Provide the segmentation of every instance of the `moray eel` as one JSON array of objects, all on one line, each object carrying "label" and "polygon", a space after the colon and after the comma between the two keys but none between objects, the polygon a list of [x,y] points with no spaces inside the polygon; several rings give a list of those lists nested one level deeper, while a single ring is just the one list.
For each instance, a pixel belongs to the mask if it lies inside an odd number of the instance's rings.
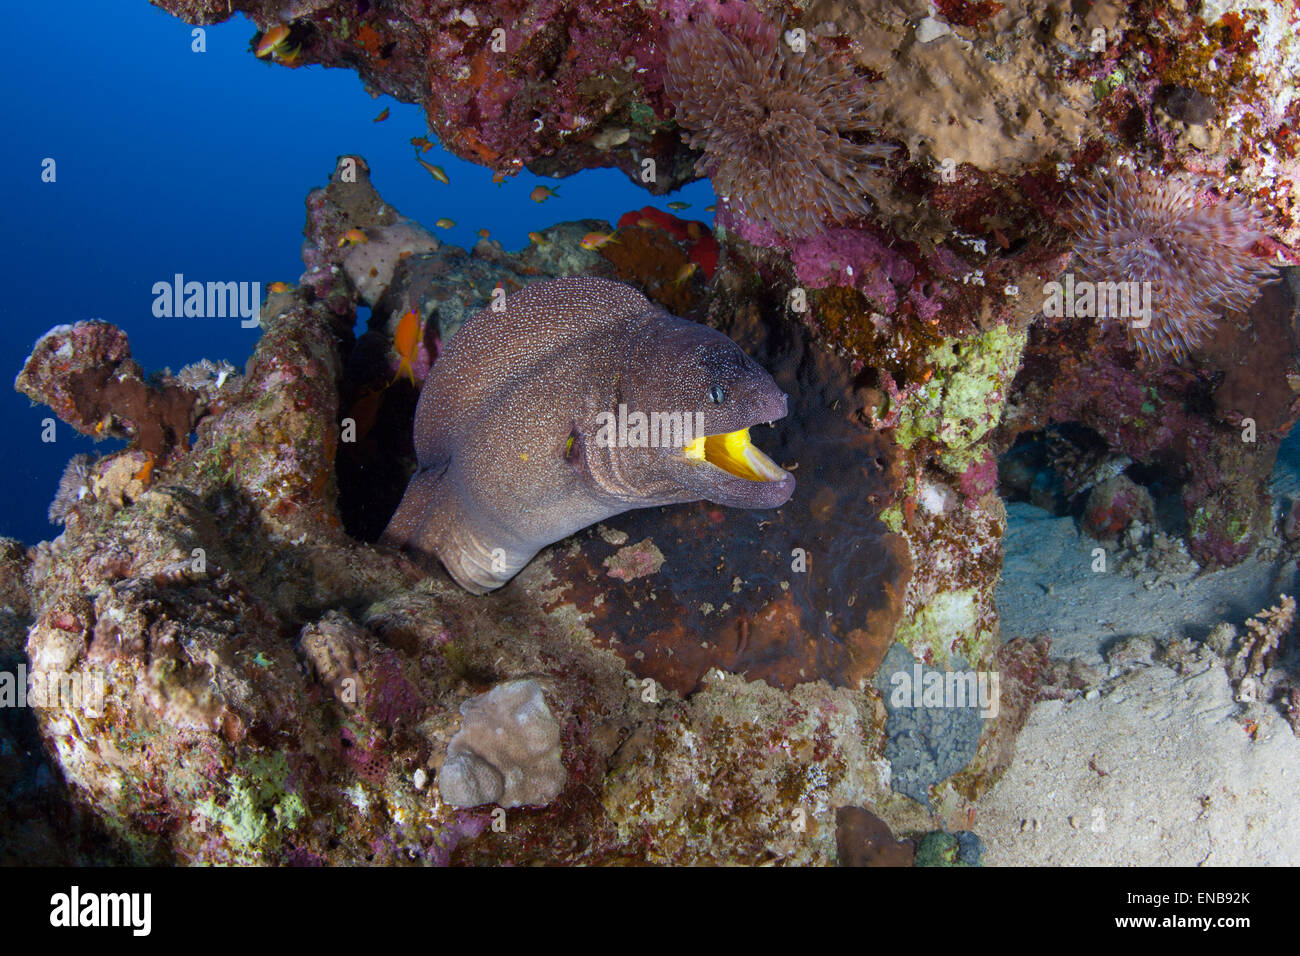
[{"label": "moray eel", "polygon": [[[414,438],[418,467],[380,542],[439,559],[458,584],[479,595],[505,584],[542,548],[596,522],[631,509],[704,500],[740,508],[777,508],[793,493],[795,478],[756,448],[749,440],[749,427],[785,417],[788,399],[768,374],[723,333],[671,315],[625,284],[591,277],[572,277],[531,284],[471,318],[456,332],[424,381],[415,416]],[[673,415],[682,423],[680,434],[672,429]],[[654,425],[646,430],[637,412]]]}]

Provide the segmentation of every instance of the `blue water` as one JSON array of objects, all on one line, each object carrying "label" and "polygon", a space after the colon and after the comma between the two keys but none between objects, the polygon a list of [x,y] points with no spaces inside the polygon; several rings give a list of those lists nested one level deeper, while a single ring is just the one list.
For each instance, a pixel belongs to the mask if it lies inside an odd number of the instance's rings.
[{"label": "blue water", "polygon": [[[590,217],[614,221],[626,210],[683,199],[693,205],[684,215],[704,219],[713,195],[707,182],[696,183],[671,196],[653,198],[615,170],[591,170],[559,182],[559,194],[540,205],[527,199],[534,185],[558,183],[524,173],[497,187],[488,170],[456,159],[437,147],[422,157],[446,169],[453,186],[439,185],[414,161],[410,138],[428,134],[421,108],[370,96],[352,71],[306,67],[293,70],[258,61],[248,49],[257,28],[243,17],[205,29],[206,53],[192,51],[192,28],[139,0],[68,0],[54,17],[42,4],[10,4],[0,42],[0,125],[7,143],[0,160],[6,196],[3,225],[7,290],[0,304],[0,376],[16,376],[36,339],[54,325],[99,318],[127,331],[134,357],[145,369],[178,368],[201,358],[224,359],[242,368],[256,341],[257,329],[240,329],[239,319],[156,319],[151,286],[178,273],[200,281],[296,281],[302,269],[299,251],[307,191],[326,182],[340,153],[365,155],[377,190],[399,211],[428,225],[445,216],[458,224],[438,235],[468,249],[484,227],[509,250],[524,247],[527,233],[560,221]],[[59,533],[44,517],[66,459],[83,450],[102,454],[121,446],[118,442],[95,443],[59,422],[53,444],[41,442],[42,420],[51,414],[12,390],[6,377],[0,387],[0,456],[4,462],[0,533],[32,543]],[[41,182],[42,161],[55,159],[57,181]],[[386,106],[389,119],[373,122]]]}]

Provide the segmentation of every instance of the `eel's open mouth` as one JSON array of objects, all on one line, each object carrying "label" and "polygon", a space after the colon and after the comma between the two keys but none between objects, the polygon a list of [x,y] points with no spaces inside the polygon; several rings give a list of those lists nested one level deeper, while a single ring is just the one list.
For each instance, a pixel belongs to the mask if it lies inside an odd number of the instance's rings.
[{"label": "eel's open mouth", "polygon": [[755,482],[771,482],[784,480],[789,474],[751,443],[748,427],[733,432],[697,438],[683,447],[683,453],[689,459],[705,462],[735,476]]}]

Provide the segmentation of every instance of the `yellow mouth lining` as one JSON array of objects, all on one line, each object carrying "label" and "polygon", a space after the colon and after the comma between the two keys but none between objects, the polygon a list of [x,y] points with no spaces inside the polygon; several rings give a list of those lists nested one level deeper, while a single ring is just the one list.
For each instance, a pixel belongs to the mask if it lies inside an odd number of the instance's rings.
[{"label": "yellow mouth lining", "polygon": [[734,432],[697,438],[683,447],[683,453],[689,459],[707,462],[735,476],[752,481],[764,482],[782,480],[788,473],[751,443],[748,427]]}]

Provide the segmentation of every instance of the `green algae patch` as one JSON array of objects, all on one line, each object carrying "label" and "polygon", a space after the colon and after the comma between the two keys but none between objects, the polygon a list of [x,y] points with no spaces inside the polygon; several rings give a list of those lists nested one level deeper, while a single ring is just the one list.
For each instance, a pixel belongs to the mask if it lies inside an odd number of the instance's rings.
[{"label": "green algae patch", "polygon": [[281,752],[250,757],[242,766],[247,775],[233,775],[224,805],[211,797],[199,801],[195,807],[196,812],[219,826],[232,849],[254,857],[260,857],[262,851],[278,846],[282,830],[294,830],[307,815],[307,806],[299,794],[286,792],[286,782],[290,772],[286,756]]},{"label": "green algae patch", "polygon": [[906,394],[900,407],[896,438],[905,449],[922,440],[933,441],[944,447],[938,459],[949,472],[960,473],[981,456],[982,451],[974,447],[999,423],[1011,381],[1019,367],[1028,333],[998,326],[973,337],[947,339],[927,352],[927,362],[936,370],[930,382]]},{"label": "green algae patch", "polygon": [[892,532],[899,535],[903,532],[905,523],[903,509],[897,505],[892,505],[882,510],[879,515],[879,520]]},{"label": "green algae patch", "polygon": [[234,846],[251,850],[261,845],[268,835],[266,814],[260,809],[254,790],[243,780],[236,778],[231,785],[225,806],[219,806],[210,798],[201,801],[195,808],[198,813],[220,826],[229,842]]},{"label": "green algae patch", "polygon": [[948,662],[955,645],[960,642],[972,652],[978,650],[987,635],[980,630],[980,605],[978,592],[973,588],[940,592],[924,607],[917,611],[900,625],[896,633],[897,640],[917,657],[925,648],[931,651],[930,660],[934,665]]},{"label": "green algae patch", "polygon": [[307,815],[306,805],[298,794],[294,793],[288,795],[273,807],[277,822],[283,829],[296,830],[297,826]]}]

